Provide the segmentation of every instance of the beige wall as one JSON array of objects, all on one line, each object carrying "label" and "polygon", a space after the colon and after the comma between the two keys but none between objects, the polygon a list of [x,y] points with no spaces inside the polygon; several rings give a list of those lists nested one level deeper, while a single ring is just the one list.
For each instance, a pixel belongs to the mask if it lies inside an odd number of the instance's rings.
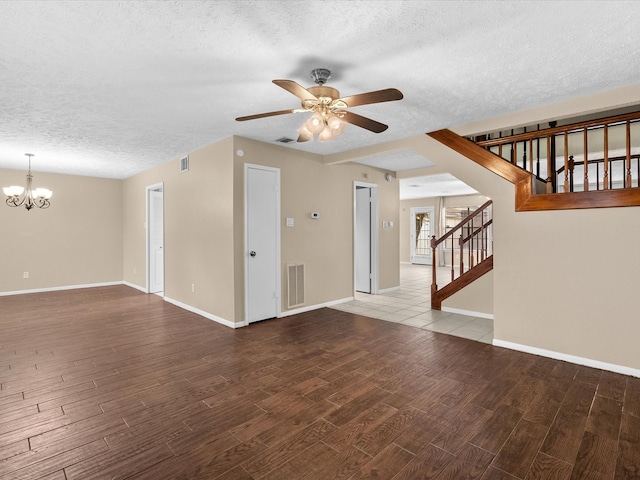
[{"label": "beige wall", "polygon": [[[34,177],[34,187],[47,187],[53,191],[50,208],[43,210],[37,208],[27,211],[24,207],[12,208],[0,204],[0,292],[10,292],[122,281],[122,182],[118,180],[41,173],[35,172]],[[19,185],[24,187],[26,180],[26,170],[0,170],[0,186]],[[29,272],[29,279],[23,279],[23,272]]]},{"label": "beige wall", "polygon": [[[640,283],[637,274],[640,268],[640,256],[635,254],[640,233],[640,207],[515,213],[512,186],[501,187],[502,180],[488,179],[481,187],[483,192],[493,197],[495,230],[494,244],[495,334],[496,339],[640,370],[640,357],[637,346],[640,330],[635,299]],[[625,87],[466,126],[455,129],[462,134],[491,129],[496,125],[515,125],[566,117],[640,103],[640,85]],[[456,165],[465,161],[448,153],[447,164]],[[474,168],[463,178],[472,182]]]},{"label": "beige wall", "polygon": [[[233,140],[229,139],[197,150],[189,154],[189,171],[181,174],[179,170],[179,156],[159,166],[124,180],[125,211],[124,216],[124,280],[146,290],[146,187],[159,183],[164,184],[165,241],[165,296],[233,323],[235,317],[233,281],[233,215],[232,150]],[[192,293],[192,283],[195,287]]]},{"label": "beige wall", "polygon": [[[318,304],[350,296],[353,291],[352,242],[353,180],[380,184],[381,220],[399,221],[398,181],[386,182],[380,170],[355,164],[325,165],[312,156],[290,149],[234,138],[192,152],[190,174],[178,174],[178,159],[123,181],[36,173],[35,184],[54,190],[53,205],[48,211],[0,208],[1,239],[0,244],[0,292],[124,280],[145,287],[144,187],[157,182],[165,182],[166,230],[166,294],[174,299],[233,322],[243,321],[243,193],[242,163],[246,162],[282,168],[282,219],[292,215],[297,220],[294,229],[282,228],[282,262],[304,262],[307,266],[307,304]],[[637,342],[640,332],[635,301],[639,285],[640,256],[635,254],[640,233],[640,207],[544,212],[514,212],[514,186],[424,135],[393,143],[394,148],[411,148],[494,200],[494,267],[493,276],[494,325],[495,339],[640,370]],[[526,124],[640,102],[640,88],[636,85],[455,129],[464,134]],[[398,285],[399,229],[380,229],[380,289]],[[1,170],[0,177],[2,185],[23,184],[25,172]],[[340,155],[339,161],[363,155],[361,151]],[[384,145],[366,149],[368,155],[386,150]],[[307,219],[311,210],[322,213],[319,221]],[[242,147],[245,157],[234,158],[234,151]],[[31,279],[22,280],[22,271],[30,271]]]},{"label": "beige wall", "polygon": [[[633,255],[640,232],[640,207],[538,212],[515,212],[514,191],[513,185],[426,136],[413,140],[414,148],[445,164],[452,174],[493,199],[494,239],[493,301],[494,305],[494,338],[498,340],[635,369],[640,368],[640,358],[637,347],[640,330],[633,298],[640,285],[635,274],[640,267],[640,256]],[[620,231],[620,225],[625,225],[624,232]],[[462,307],[458,304],[445,306]]]},{"label": "beige wall", "polygon": [[451,310],[459,312],[464,312],[471,315],[480,313],[489,316],[493,316],[494,312],[494,274],[492,270],[443,301],[442,304],[442,309],[446,311]]},{"label": "beige wall", "polygon": [[[244,316],[244,163],[275,167],[281,169],[281,263],[283,284],[281,308],[285,313],[285,265],[289,263],[305,263],[306,307],[343,299],[353,295],[353,181],[360,180],[379,185],[380,201],[380,220],[390,220],[398,225],[398,183],[384,181],[384,172],[374,168],[352,164],[329,166],[323,164],[319,157],[294,150],[235,137],[190,153],[190,172],[179,174],[178,158],[124,181],[125,210],[124,215],[124,280],[146,289],[145,186],[163,182],[165,207],[165,296],[233,323],[243,323]],[[380,289],[399,285],[398,244],[398,229],[380,229]],[[289,228],[284,226],[286,216],[295,218],[295,227]],[[319,221],[309,218],[312,211],[321,212]],[[236,150],[243,150],[242,158],[235,155]],[[195,292],[191,292],[191,283],[195,283]]]},{"label": "beige wall", "polygon": [[[236,289],[236,312],[243,312],[236,317],[244,318],[244,171],[245,163],[281,168],[281,262],[283,285],[281,311],[286,312],[285,267],[288,263],[305,263],[306,305],[311,306],[351,297],[353,293],[353,202],[354,180],[379,185],[379,289],[385,289],[399,286],[398,242],[399,236],[398,223],[399,189],[397,181],[388,182],[383,178],[386,172],[367,166],[350,163],[335,165],[324,165],[319,157],[288,148],[264,144],[236,136],[234,140],[234,150],[243,150],[243,157],[235,157],[234,185],[236,265],[235,269]],[[394,221],[394,229],[382,229],[382,220]],[[295,221],[295,227],[284,227],[286,217],[292,217]],[[311,219],[310,214],[315,211],[321,213],[318,220]]]},{"label": "beige wall", "polygon": [[640,233],[640,207],[515,213],[514,186],[428,137],[424,136],[410,141],[414,149],[440,164],[444,164],[449,172],[494,200],[494,336],[498,340],[634,369],[640,369],[640,358],[637,347],[640,330],[634,298],[640,285],[636,273],[640,268],[640,256],[634,254]]},{"label": "beige wall", "polygon": [[[640,256],[634,254],[640,232],[640,207],[515,213],[514,186],[426,136],[420,136],[366,148],[331,156],[330,161],[335,162],[407,148],[412,149],[434,162],[437,166],[415,172],[421,174],[449,172],[494,200],[494,268],[493,273],[494,333],[497,341],[535,351],[547,351],[565,358],[580,357],[586,363],[612,364],[618,371],[639,370],[640,362],[637,346],[640,330],[634,299],[640,283],[636,274],[640,267]],[[464,135],[532,124],[620,107],[640,104],[640,84],[621,88],[455,128],[459,134]],[[404,177],[411,176],[411,172],[402,172]]]}]

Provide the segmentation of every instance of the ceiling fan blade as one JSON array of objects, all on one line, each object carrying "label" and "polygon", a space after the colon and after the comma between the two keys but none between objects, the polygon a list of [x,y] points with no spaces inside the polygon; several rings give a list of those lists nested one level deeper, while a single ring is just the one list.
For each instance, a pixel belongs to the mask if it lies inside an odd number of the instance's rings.
[{"label": "ceiling fan blade", "polygon": [[297,83],[291,80],[273,80],[273,83],[288,91],[296,96],[302,100],[318,100],[318,98],[306,89]]},{"label": "ceiling fan blade", "polygon": [[364,93],[341,98],[341,100],[351,107],[362,105],[399,100],[403,98],[403,94],[398,90],[394,88],[380,90]]},{"label": "ceiling fan blade", "polygon": [[288,114],[293,113],[297,113],[298,109],[290,109],[286,110],[276,111],[241,117],[236,118],[236,121],[243,121],[261,118],[280,115]]},{"label": "ceiling fan blade", "polygon": [[344,116],[340,117],[345,121],[352,124],[371,131],[375,133],[380,133],[386,130],[388,126],[379,122],[357,114],[348,111],[344,111]]}]

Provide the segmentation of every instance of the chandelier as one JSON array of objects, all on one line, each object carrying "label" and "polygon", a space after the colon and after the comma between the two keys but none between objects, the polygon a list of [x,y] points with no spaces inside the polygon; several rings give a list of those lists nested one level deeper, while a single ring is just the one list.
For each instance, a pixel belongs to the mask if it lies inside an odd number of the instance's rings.
[{"label": "chandelier", "polygon": [[29,168],[26,177],[26,189],[18,186],[3,187],[3,192],[7,197],[6,204],[11,207],[18,207],[24,205],[27,210],[37,207],[43,209],[50,207],[50,199],[52,195],[52,191],[45,188],[32,188],[31,159],[35,154],[25,153],[29,160]]}]

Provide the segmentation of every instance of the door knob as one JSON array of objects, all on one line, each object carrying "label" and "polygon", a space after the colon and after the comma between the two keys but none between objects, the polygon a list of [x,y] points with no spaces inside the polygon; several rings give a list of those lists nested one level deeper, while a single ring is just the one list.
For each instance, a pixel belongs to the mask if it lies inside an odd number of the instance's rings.
[{"label": "door knob", "polygon": [[252,251],[249,253],[251,257],[255,257],[256,256],[256,252],[254,251]]}]

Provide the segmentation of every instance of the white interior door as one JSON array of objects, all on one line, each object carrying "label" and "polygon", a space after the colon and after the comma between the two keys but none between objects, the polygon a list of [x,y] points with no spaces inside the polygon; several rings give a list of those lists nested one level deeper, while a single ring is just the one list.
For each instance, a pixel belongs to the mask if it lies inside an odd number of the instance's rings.
[{"label": "white interior door", "polygon": [[246,290],[245,294],[246,304],[246,318],[249,323],[275,317],[278,315],[280,280],[279,260],[280,204],[279,184],[280,174],[279,169],[249,165],[245,165],[246,228]]},{"label": "white interior door", "polygon": [[163,198],[163,186],[149,188],[147,191],[148,195],[148,214],[147,218],[148,232],[148,287],[149,293],[160,293],[164,291],[164,221]]},{"label": "white interior door", "polygon": [[365,187],[357,186],[355,194],[355,246],[355,290],[360,292],[371,293],[372,266],[371,223],[371,187]]},{"label": "white interior door", "polygon": [[434,234],[435,211],[434,207],[412,207],[410,211],[411,224],[410,247],[411,263],[416,264],[432,264],[432,258],[431,239]]}]

